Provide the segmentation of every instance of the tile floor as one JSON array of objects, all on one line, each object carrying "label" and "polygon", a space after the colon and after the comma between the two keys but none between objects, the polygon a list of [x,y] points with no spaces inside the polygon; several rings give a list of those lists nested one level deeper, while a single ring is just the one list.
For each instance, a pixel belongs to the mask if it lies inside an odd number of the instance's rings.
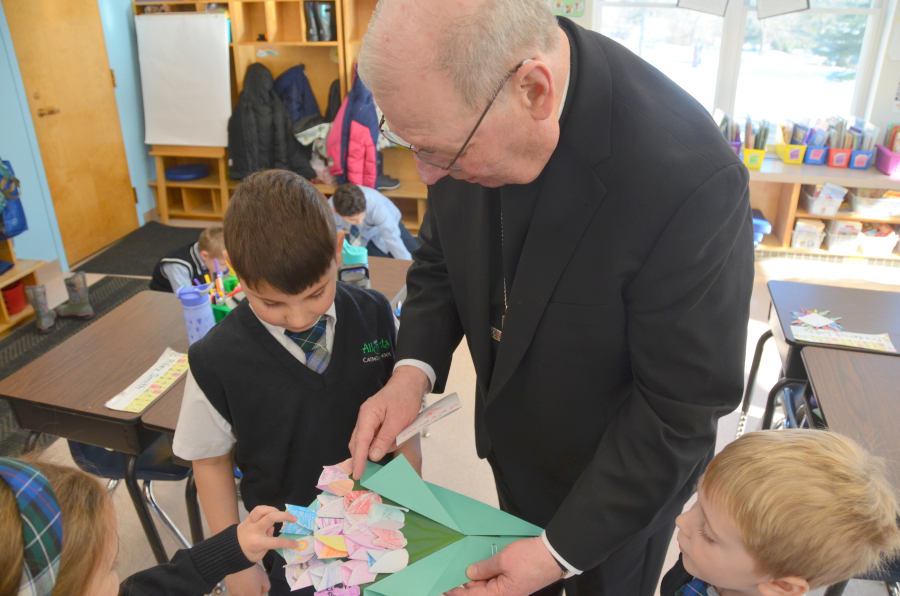
[{"label": "tile floor", "polygon": [[[428,480],[496,506],[497,500],[489,464],[477,458],[474,445],[473,411],[475,372],[464,341],[455,354],[446,392],[458,392],[465,407],[460,413],[450,417],[433,428],[430,436],[423,441],[424,461],[424,476]],[[773,279],[784,279],[888,291],[900,291],[900,268],[890,268],[859,264],[835,264],[783,259],[771,259],[757,262],[748,333],[748,343],[745,370],[749,368],[757,339],[767,328],[768,298],[766,282]],[[121,486],[114,496],[118,516],[120,543],[120,573],[123,577],[155,564],[126,490]],[[755,430],[758,426],[768,389],[778,377],[781,361],[772,346],[765,351],[758,377],[748,429]],[[184,482],[174,483],[157,483],[155,490],[159,502],[184,532],[189,533],[184,502]],[[848,596],[880,596],[886,593],[883,584],[853,580],[844,593]],[[734,439],[739,414],[733,413],[722,418],[719,423],[718,450]],[[46,282],[51,304],[55,305],[67,299],[62,276]],[[65,441],[57,441],[47,450],[46,458],[73,465]],[[177,547],[175,541],[161,529],[162,536],[171,555]],[[674,539],[669,551],[666,569],[678,558]],[[89,284],[103,276],[88,275]],[[819,596],[824,590],[818,590],[812,593]]]}]

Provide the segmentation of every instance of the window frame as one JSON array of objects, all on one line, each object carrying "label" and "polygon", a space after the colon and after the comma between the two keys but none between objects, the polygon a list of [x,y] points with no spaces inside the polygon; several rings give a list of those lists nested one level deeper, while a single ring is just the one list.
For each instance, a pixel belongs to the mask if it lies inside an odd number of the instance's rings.
[{"label": "window frame", "polygon": [[[712,110],[720,109],[729,114],[733,113],[735,103],[748,14],[757,12],[755,6],[749,6],[749,1],[730,0],[723,20],[721,42],[714,100]],[[871,8],[813,8],[802,12],[809,14],[834,14],[867,15],[866,30],[861,48],[850,114],[865,119],[879,55],[889,4],[898,0],[873,0]],[[603,7],[685,10],[673,3],[655,2],[595,0],[592,22],[592,30],[601,31]],[[823,114],[816,117],[828,116]]]}]

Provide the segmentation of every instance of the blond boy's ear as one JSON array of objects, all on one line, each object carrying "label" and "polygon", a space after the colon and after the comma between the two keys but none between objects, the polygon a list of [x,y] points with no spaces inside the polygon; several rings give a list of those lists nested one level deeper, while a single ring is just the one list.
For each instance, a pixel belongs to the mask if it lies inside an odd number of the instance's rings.
[{"label": "blond boy's ear", "polygon": [[797,577],[787,577],[759,584],[757,587],[761,596],[801,596],[805,594],[809,591],[809,585],[807,581]]}]

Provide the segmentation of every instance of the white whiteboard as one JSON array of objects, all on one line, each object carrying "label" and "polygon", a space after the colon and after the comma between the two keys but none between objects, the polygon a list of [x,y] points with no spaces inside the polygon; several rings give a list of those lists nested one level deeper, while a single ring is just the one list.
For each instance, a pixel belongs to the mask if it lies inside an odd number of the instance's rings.
[{"label": "white whiteboard", "polygon": [[145,123],[145,140],[146,144],[226,147],[228,141],[227,126],[231,111],[230,84],[227,20],[223,13],[161,13],[135,16]]}]

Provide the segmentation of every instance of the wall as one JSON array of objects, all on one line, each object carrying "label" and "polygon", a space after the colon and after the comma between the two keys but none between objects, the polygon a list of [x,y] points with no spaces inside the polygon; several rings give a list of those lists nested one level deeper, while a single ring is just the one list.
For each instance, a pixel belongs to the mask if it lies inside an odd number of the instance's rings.
[{"label": "wall", "polygon": [[15,238],[17,257],[50,261],[57,259],[64,272],[68,267],[40,152],[3,6],[0,1],[0,115],[0,156],[11,162],[21,185],[23,204],[30,229]]},{"label": "wall", "polygon": [[98,0],[110,67],[115,72],[116,84],[115,93],[132,186],[136,189],[138,200],[136,207],[140,225],[145,224],[143,214],[155,208],[155,196],[147,183],[155,179],[155,168],[153,160],[148,154],[149,148],[144,142],[144,126],[142,98],[132,4],[130,0]]}]

